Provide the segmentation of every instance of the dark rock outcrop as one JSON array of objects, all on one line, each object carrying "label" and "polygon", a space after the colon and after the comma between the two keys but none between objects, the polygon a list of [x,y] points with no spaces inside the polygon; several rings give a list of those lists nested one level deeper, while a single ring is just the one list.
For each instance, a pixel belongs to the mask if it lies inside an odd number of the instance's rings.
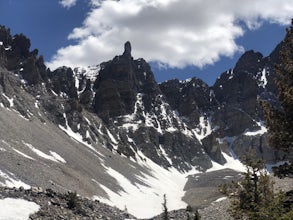
[{"label": "dark rock outcrop", "polygon": [[[103,67],[100,72],[94,85],[94,89],[96,92],[94,99],[93,106],[96,113],[106,122],[108,122],[110,118],[133,113],[135,107],[136,97],[138,93],[143,93],[147,95],[143,97],[146,103],[151,103],[152,96],[158,93],[158,87],[155,81],[149,65],[142,59],[134,60],[131,57],[131,46],[128,41],[125,45],[125,50],[122,56],[116,56],[113,60],[103,64]],[[147,104],[145,108],[150,109],[149,104]]]},{"label": "dark rock outcrop", "polygon": [[176,79],[164,82],[160,84],[160,88],[166,97],[168,102],[172,108],[177,110],[180,116],[189,120],[184,121],[191,126],[194,127],[199,124],[199,118],[203,115],[205,115],[210,112],[217,103],[217,102],[214,96],[214,92],[210,89],[208,85],[201,80],[196,78],[192,78],[184,81],[180,81]]}]

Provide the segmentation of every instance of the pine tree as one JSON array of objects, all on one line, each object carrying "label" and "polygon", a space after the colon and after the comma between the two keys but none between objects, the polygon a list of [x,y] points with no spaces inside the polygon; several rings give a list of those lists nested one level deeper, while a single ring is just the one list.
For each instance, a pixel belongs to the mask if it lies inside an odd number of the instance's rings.
[{"label": "pine tree", "polygon": [[76,192],[68,192],[67,195],[67,205],[69,209],[73,209],[78,207],[78,209],[80,205],[78,197]]},{"label": "pine tree", "polygon": [[200,220],[201,218],[200,214],[199,213],[197,209],[194,215],[194,219],[192,220]]},{"label": "pine tree", "polygon": [[[266,220],[289,219],[293,216],[289,213],[292,207],[285,208],[284,203],[286,198],[284,193],[280,192],[274,194],[274,183],[264,168],[264,164],[261,160],[253,161],[250,157],[246,157],[243,161],[246,165],[247,172],[243,173],[243,178],[238,182],[232,182],[232,184],[227,184],[221,187],[222,191],[230,198],[231,202],[229,211],[232,217],[236,219],[249,219],[256,220],[261,219]],[[291,216],[287,219],[286,215]]]},{"label": "pine tree", "polygon": [[268,129],[270,145],[275,148],[286,152],[286,156],[285,160],[288,160],[288,163],[282,166],[277,169],[275,169],[275,173],[280,177],[288,176],[293,175],[293,168],[292,164],[293,158],[293,102],[293,18],[291,25],[287,30],[286,36],[284,40],[282,48],[280,52],[280,63],[276,65],[276,82],[278,89],[278,100],[280,103],[280,107],[277,107],[268,102],[261,101],[264,110],[266,122]]}]

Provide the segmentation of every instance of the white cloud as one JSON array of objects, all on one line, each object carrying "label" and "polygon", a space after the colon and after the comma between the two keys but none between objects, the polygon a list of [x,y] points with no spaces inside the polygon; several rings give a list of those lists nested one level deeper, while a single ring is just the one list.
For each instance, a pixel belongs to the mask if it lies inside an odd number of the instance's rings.
[{"label": "white cloud", "polygon": [[242,50],[242,46],[236,44],[235,39],[243,35],[244,30],[240,23],[245,24],[250,29],[255,29],[261,26],[262,22],[267,21],[284,25],[289,23],[293,13],[293,0],[216,0],[171,0],[122,0],[118,1],[112,0],[91,0],[92,9],[88,14],[81,27],[75,28],[68,38],[76,40],[76,44],[60,49],[48,64],[52,69],[64,65],[74,67],[95,64],[106,61],[123,52],[123,43],[129,40],[132,45],[132,54],[135,58],[142,57],[149,61],[156,61],[172,67],[184,67],[188,65],[194,65],[199,67],[216,62],[222,56],[232,56],[238,51]]},{"label": "white cloud", "polygon": [[77,0],[60,0],[59,2],[63,7],[68,8],[72,7],[76,4]]}]

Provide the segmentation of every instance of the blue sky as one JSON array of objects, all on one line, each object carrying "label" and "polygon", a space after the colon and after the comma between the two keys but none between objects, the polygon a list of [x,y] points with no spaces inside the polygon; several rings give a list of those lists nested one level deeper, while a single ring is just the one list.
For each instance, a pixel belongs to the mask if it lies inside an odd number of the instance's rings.
[{"label": "blue sky", "polygon": [[245,1],[235,0],[222,0],[215,6],[212,0],[122,0],[118,1],[112,0],[105,1],[94,0],[0,0],[0,24],[7,26],[11,29],[12,34],[23,33],[31,39],[32,49],[39,48],[39,54],[43,54],[49,66],[53,69],[60,65],[79,66],[98,64],[109,59],[123,52],[123,43],[129,39],[132,44],[132,50],[134,58],[142,57],[151,62],[153,71],[158,82],[174,78],[184,79],[196,76],[211,85],[219,74],[234,66],[243,51],[252,49],[260,52],[267,56],[284,37],[286,27],[290,22],[290,17],[293,13],[293,3],[289,0],[249,0]]}]

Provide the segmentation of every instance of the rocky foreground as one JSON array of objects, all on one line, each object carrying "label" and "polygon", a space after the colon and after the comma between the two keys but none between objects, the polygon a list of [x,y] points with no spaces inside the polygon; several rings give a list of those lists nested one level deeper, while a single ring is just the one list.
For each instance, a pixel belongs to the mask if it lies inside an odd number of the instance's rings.
[{"label": "rocky foreground", "polygon": [[109,220],[116,219],[114,220],[137,219],[124,211],[120,210],[114,207],[109,206],[96,200],[95,201],[77,196],[75,193],[70,193],[64,194],[56,192],[50,189],[43,190],[43,189],[35,187],[26,190],[21,187],[19,188],[14,188],[0,187],[0,199],[9,198],[18,198],[37,203],[41,207],[38,212],[30,216],[30,220],[50,220],[48,219],[55,220],[98,220]]},{"label": "rocky foreground", "polygon": [[[53,191],[52,189],[43,190],[42,188],[34,187],[30,189],[0,187],[0,199],[9,198],[18,198],[37,203],[41,207],[38,212],[30,216],[30,220],[63,220],[67,219],[76,220],[118,220],[137,219],[137,218],[128,213],[127,210],[121,210],[115,207],[112,207],[97,200],[92,200],[78,196],[74,193],[69,193],[65,194]],[[198,210],[202,220],[227,220],[232,219],[227,211],[229,204],[229,200],[224,198],[220,198],[209,205]],[[179,220],[191,219],[194,215],[195,209],[191,210],[182,209],[180,210],[170,211],[168,215],[170,219]],[[288,191],[293,189],[293,179],[291,178],[282,179],[282,180],[275,178],[276,185],[275,186],[276,190]],[[162,214],[151,219],[155,220],[164,219]]]},{"label": "rocky foreground", "polygon": [[[127,210],[122,211],[114,207],[109,206],[96,200],[95,201],[78,196],[74,193],[70,193],[64,194],[56,192],[50,189],[44,190],[35,186],[30,189],[14,188],[0,187],[0,199],[9,198],[17,198],[22,199],[36,203],[41,207],[38,212],[30,216],[30,220],[63,220],[67,219],[76,220],[114,220],[123,220],[138,219],[126,212]],[[223,208],[227,205],[226,201],[224,206],[216,204],[215,210],[214,218],[210,218],[214,213],[208,214],[206,213],[212,211],[208,209],[202,209],[198,211],[202,215],[203,219],[227,219],[228,215]],[[184,220],[194,216],[193,210],[180,209],[182,210],[169,211],[168,215],[171,219]],[[151,219],[155,220],[164,219],[162,214]],[[215,207],[212,203],[211,207]]]}]

